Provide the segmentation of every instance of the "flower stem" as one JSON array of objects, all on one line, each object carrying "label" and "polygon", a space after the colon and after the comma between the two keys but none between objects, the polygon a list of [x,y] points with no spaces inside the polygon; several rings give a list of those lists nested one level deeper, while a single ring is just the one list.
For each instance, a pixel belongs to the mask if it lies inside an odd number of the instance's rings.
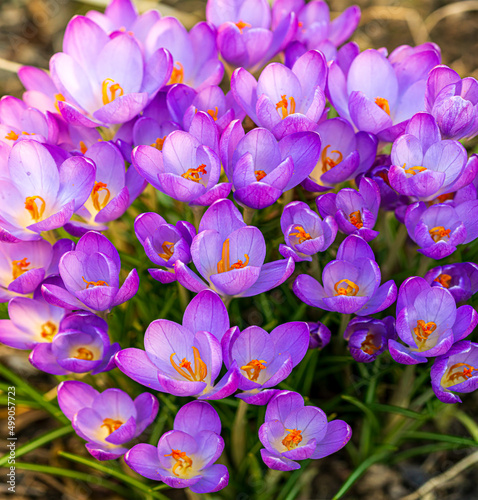
[{"label": "flower stem", "polygon": [[256,212],[256,210],[249,207],[245,207],[243,213],[243,218],[246,225],[251,225],[253,217]]},{"label": "flower stem", "polygon": [[246,450],[246,438],[245,434],[246,424],[247,403],[245,401],[241,400],[238,407],[234,421],[232,431],[232,459],[237,469],[244,459]]}]

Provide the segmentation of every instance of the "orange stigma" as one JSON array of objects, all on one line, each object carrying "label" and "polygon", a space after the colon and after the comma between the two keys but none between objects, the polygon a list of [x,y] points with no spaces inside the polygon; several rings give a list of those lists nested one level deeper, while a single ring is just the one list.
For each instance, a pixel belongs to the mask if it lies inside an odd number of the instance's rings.
[{"label": "orange stigma", "polygon": [[199,182],[202,180],[202,176],[206,174],[207,174],[206,168],[206,164],[201,164],[195,169],[191,169],[193,168],[188,169],[186,173],[182,174],[181,177],[185,178],[194,182]]},{"label": "orange stigma", "polygon": [[257,181],[261,181],[267,174],[262,170],[256,170],[254,173]]},{"label": "orange stigma", "polygon": [[167,457],[171,456],[176,462],[172,468],[172,472],[175,476],[179,477],[187,472],[187,469],[192,467],[193,462],[191,458],[187,456],[186,452],[181,452],[181,450],[176,450],[172,449],[172,453],[163,456]]},{"label": "orange stigma", "polygon": [[42,325],[41,328],[41,332],[40,334],[42,338],[46,339],[46,341],[51,342],[57,331],[58,330],[56,325],[52,322],[48,321]]},{"label": "orange stigma", "polygon": [[247,27],[247,28],[251,28],[252,27],[251,24],[247,23],[244,22],[240,20],[239,22],[235,23],[235,24],[238,28],[239,29],[241,34],[243,33],[243,29]]},{"label": "orange stigma", "polygon": [[86,289],[87,289],[91,286],[109,286],[107,282],[102,280],[94,282],[95,281],[88,281],[82,276],[83,281],[87,284]]},{"label": "orange stigma", "polygon": [[335,150],[331,151],[331,154],[337,154],[338,156],[335,160],[330,157],[327,154],[327,150],[332,146],[328,145],[323,149],[321,156],[322,166],[322,172],[324,173],[326,172],[337,165],[343,160],[343,156],[341,152],[337,150]]},{"label": "orange stigma", "polygon": [[[290,102],[290,104],[287,100],[287,96],[285,95],[281,95],[281,99],[280,101],[276,103],[276,110],[278,111],[280,110],[282,114],[282,119],[283,119],[291,114],[295,113],[295,109],[296,105],[295,103],[295,99],[292,97],[289,98]],[[289,107],[289,103],[290,105],[290,110]]]},{"label": "orange stigma", "polygon": [[302,441],[301,430],[295,429],[284,429],[289,433],[283,438],[282,443],[287,449],[289,451],[294,448],[296,448],[298,444]]},{"label": "orange stigma", "polygon": [[14,280],[27,271],[29,266],[30,266],[30,262],[27,262],[27,258],[26,257],[20,260],[13,260],[12,263],[12,272],[13,278]]},{"label": "orange stigma", "polygon": [[426,343],[430,335],[435,331],[437,327],[436,323],[432,322],[425,323],[425,320],[417,320],[417,327],[414,328],[414,332],[416,336],[418,341],[422,344]]},{"label": "orange stigma", "polygon": [[364,340],[361,345],[361,349],[366,353],[370,355],[373,355],[376,350],[377,352],[380,348],[375,345],[373,341],[374,339],[373,334],[369,333]]},{"label": "orange stigma", "polygon": [[391,187],[387,171],[382,171],[376,174],[380,177],[389,187]]},{"label": "orange stigma", "polygon": [[375,104],[384,111],[390,116],[390,109],[389,104],[387,99],[379,97],[378,96],[375,100]]},{"label": "orange stigma", "polygon": [[430,235],[435,243],[441,240],[442,238],[449,237],[450,231],[452,230],[448,229],[445,229],[444,226],[438,226],[429,230]]},{"label": "orange stigma", "polygon": [[83,155],[86,154],[86,153],[88,149],[85,143],[83,142],[85,141],[81,141],[79,142],[80,150]]},{"label": "orange stigma", "polygon": [[448,288],[450,287],[450,283],[452,278],[450,275],[442,273],[438,277],[434,279],[434,281],[440,283],[443,287]]},{"label": "orange stigma", "polygon": [[218,273],[221,273],[229,271],[233,269],[239,269],[243,268],[247,266],[249,262],[249,258],[248,254],[245,254],[245,262],[238,260],[235,264],[230,265],[229,247],[229,238],[223,244],[221,259],[217,265],[217,269]]},{"label": "orange stigma", "polygon": [[[336,295],[337,296],[341,295],[346,296],[356,296],[359,290],[359,286],[353,282],[347,279],[344,279],[339,281],[333,286],[336,292],[335,296]],[[344,287],[339,288],[339,286],[344,283],[348,286],[346,288]]]},{"label": "orange stigma", "polygon": [[61,114],[59,107],[59,102],[63,102],[65,101],[65,97],[60,93],[56,94],[55,95],[55,102],[54,104],[57,111]]},{"label": "orange stigma", "polygon": [[103,81],[102,86],[102,97],[103,105],[107,104],[114,101],[118,97],[123,96],[124,92],[122,87],[111,78],[108,78]]},{"label": "orange stigma", "polygon": [[163,253],[158,253],[158,256],[165,260],[166,261],[168,261],[174,253],[174,242],[164,241],[161,247],[163,251]]},{"label": "orange stigma", "polygon": [[[29,211],[32,218],[37,223],[41,218],[45,210],[46,204],[43,198],[39,196],[32,196],[25,199],[25,208]],[[38,205],[37,200],[40,200]]]},{"label": "orange stigma", "polygon": [[111,434],[118,429],[123,425],[123,421],[116,420],[109,418],[105,418],[101,427],[106,427],[109,435]]},{"label": "orange stigma", "polygon": [[264,360],[252,359],[247,365],[241,366],[241,370],[246,371],[248,378],[252,381],[257,381],[259,375],[262,370],[266,369],[266,366],[263,366],[268,363]]},{"label": "orange stigma", "polygon": [[[469,379],[473,374],[472,372],[478,370],[471,365],[466,363],[458,363],[453,365],[449,368],[447,373],[445,377],[447,381],[453,383],[453,384],[458,383],[458,379],[462,378],[465,380]],[[459,370],[462,366],[464,371],[459,371],[453,372],[457,369]]]},{"label": "orange stigma", "polygon": [[202,382],[206,378],[207,374],[207,366],[201,358],[199,351],[194,345],[192,348],[194,356],[194,371],[192,368],[192,364],[186,357],[181,360],[179,365],[175,362],[173,358],[176,354],[176,353],[171,354],[170,359],[171,364],[176,371],[183,377],[187,380],[193,382]]},{"label": "orange stigma", "polygon": [[[108,188],[106,183],[99,182],[95,181],[95,184],[92,191],[91,195],[93,203],[94,208],[99,212],[103,208],[106,206],[110,198],[110,192]],[[102,201],[100,202],[99,195],[99,191],[105,191],[105,193]]]},{"label": "orange stigma", "polygon": [[159,151],[162,151],[164,143],[165,140],[167,136],[166,135],[161,138],[157,138],[154,143],[150,144],[150,146],[155,148]]},{"label": "orange stigma", "polygon": [[210,109],[207,110],[207,112],[214,120],[215,122],[218,118],[218,106],[214,107],[214,110]]},{"label": "orange stigma", "polygon": [[301,226],[297,226],[293,229],[298,232],[291,233],[288,235],[297,237],[299,240],[299,244],[303,243],[305,241],[312,239],[311,235],[305,231],[303,227]]},{"label": "orange stigma", "polygon": [[403,168],[406,174],[412,175],[416,175],[416,174],[427,170],[426,167],[420,166],[415,166],[405,169],[406,165],[405,162],[402,168]]},{"label": "orange stigma", "polygon": [[363,222],[361,216],[361,214],[359,210],[352,212],[349,216],[350,221],[352,225],[354,225],[357,229],[361,229],[363,226]]},{"label": "orange stigma", "polygon": [[5,139],[15,141],[19,138],[19,135],[12,130],[5,136]]},{"label": "orange stigma", "polygon": [[183,66],[180,62],[176,61],[173,66],[172,73],[170,79],[168,83],[170,85],[179,83],[183,83],[184,79],[184,70]]},{"label": "orange stigma", "polygon": [[72,356],[76,359],[87,360],[93,360],[94,356],[92,351],[84,347],[81,347],[77,349],[77,353],[79,353],[75,356]]}]

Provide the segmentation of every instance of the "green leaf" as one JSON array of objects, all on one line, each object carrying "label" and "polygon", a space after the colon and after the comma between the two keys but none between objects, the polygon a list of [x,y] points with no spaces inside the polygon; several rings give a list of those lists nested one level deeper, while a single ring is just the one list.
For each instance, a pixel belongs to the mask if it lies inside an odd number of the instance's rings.
[{"label": "green leaf", "polygon": [[368,405],[371,410],[374,411],[396,414],[415,419],[423,419],[428,417],[418,412],[397,406],[375,403],[373,403]]},{"label": "green leaf", "polygon": [[402,436],[405,439],[416,440],[414,439],[432,440],[441,442],[445,442],[458,444],[472,447],[476,447],[478,444],[477,442],[471,439],[457,436],[428,432],[418,431],[409,431],[403,433]]}]

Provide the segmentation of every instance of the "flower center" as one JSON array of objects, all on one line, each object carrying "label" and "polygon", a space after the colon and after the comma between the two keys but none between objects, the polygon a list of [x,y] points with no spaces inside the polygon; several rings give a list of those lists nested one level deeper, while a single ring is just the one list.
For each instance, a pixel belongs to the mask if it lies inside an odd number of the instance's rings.
[{"label": "flower center", "polygon": [[243,33],[243,29],[247,27],[247,28],[251,28],[252,27],[251,24],[247,23],[244,22],[240,20],[239,22],[235,23],[235,24],[238,28],[239,29],[241,34]]},{"label": "flower center", "polygon": [[72,357],[76,358],[74,359],[89,360],[93,360],[94,356],[92,351],[84,347],[81,347],[77,349],[77,355]]},{"label": "flower center", "polygon": [[261,181],[267,174],[262,170],[256,170],[254,173],[257,181]]},{"label": "flower center", "polygon": [[302,226],[296,226],[294,229],[298,232],[290,233],[290,236],[294,236],[298,238],[299,240],[299,244],[303,243],[304,241],[311,240],[312,238],[310,234],[306,232]]},{"label": "flower center", "polygon": [[118,429],[123,425],[123,422],[119,420],[115,420],[111,418],[105,418],[101,427],[106,427],[109,435],[111,434]]},{"label": "flower center", "polygon": [[202,164],[197,167],[198,168],[192,169],[193,168],[188,169],[186,173],[182,174],[181,177],[185,178],[194,182],[199,182],[202,180],[202,176],[206,174],[207,174],[206,168],[206,164]]},{"label": "flower center", "polygon": [[425,320],[417,320],[417,327],[414,328],[414,332],[419,343],[423,346],[426,342],[431,334],[435,331],[437,327],[436,323],[432,322],[425,323]]},{"label": "flower center", "polygon": [[176,450],[172,449],[172,453],[163,456],[167,457],[171,456],[176,462],[172,468],[172,473],[178,477],[183,476],[187,473],[187,469],[192,467],[193,462],[191,458],[187,456],[186,452],[181,452],[181,450]]},{"label": "flower center", "polygon": [[215,105],[214,109],[208,109],[207,112],[214,120],[215,122],[218,118],[218,107],[216,106]]},{"label": "flower center", "polygon": [[426,167],[420,166],[415,166],[408,168],[404,168],[406,167],[406,163],[405,162],[402,168],[403,168],[406,174],[412,175],[416,175],[417,173],[422,172],[427,170]]},{"label": "flower center", "polygon": [[[95,184],[91,194],[92,199],[94,208],[99,212],[103,208],[105,207],[108,202],[110,198],[110,192],[108,188],[106,183],[100,182],[95,181]],[[102,202],[100,201],[100,191],[105,191]]]},{"label": "flower center", "polygon": [[443,287],[448,288],[450,287],[450,283],[452,278],[450,275],[442,273],[438,277],[434,279],[434,281],[440,283]]},{"label": "flower center", "polygon": [[374,337],[372,333],[368,333],[365,339],[362,343],[361,345],[361,349],[366,353],[370,355],[372,355],[377,351],[381,349],[375,345],[373,341]]},{"label": "flower center", "polygon": [[61,114],[59,107],[59,102],[63,102],[65,101],[65,97],[60,93],[56,94],[55,95],[55,102],[54,104],[57,111]]},{"label": "flower center", "polygon": [[391,188],[390,183],[387,171],[381,171],[377,173],[378,177],[379,177]]},{"label": "flower center", "polygon": [[249,258],[248,254],[244,254],[245,258],[245,262],[238,260],[235,264],[230,265],[229,247],[229,239],[226,239],[223,245],[221,260],[217,263],[217,269],[218,273],[221,273],[229,271],[233,269],[239,269],[243,268],[247,266],[249,262]]},{"label": "flower center", "polygon": [[361,214],[359,210],[352,212],[349,216],[350,221],[352,225],[354,225],[357,229],[361,229],[363,226],[363,222],[361,216]]},{"label": "flower center", "polygon": [[105,281],[100,280],[95,282],[93,281],[88,281],[82,276],[83,281],[87,284],[86,289],[88,289],[90,285],[91,286],[109,286],[107,282]]},{"label": "flower center", "polygon": [[446,237],[450,237],[449,236],[451,230],[449,229],[445,229],[444,226],[438,226],[429,230],[430,235],[435,243],[441,240]]},{"label": "flower center", "polygon": [[[472,372],[478,370],[471,365],[466,363],[458,363],[453,365],[449,368],[447,373],[445,377],[447,382],[451,383],[451,385],[458,383],[458,379],[462,378],[466,380],[473,376]],[[459,371],[462,366],[464,371]],[[458,371],[453,371],[457,369]]]},{"label": "flower center", "polygon": [[289,115],[295,113],[295,106],[296,108],[295,99],[292,97],[288,98],[290,102],[287,101],[287,96],[285,95],[281,95],[281,99],[280,101],[276,103],[276,110],[282,112],[282,119],[283,119]]},{"label": "flower center", "polygon": [[268,363],[264,360],[252,359],[247,365],[241,366],[241,370],[244,370],[247,374],[248,378],[252,381],[257,381],[259,375],[262,370],[266,369],[266,366],[263,366]]},{"label": "flower center", "polygon": [[107,104],[114,101],[118,97],[123,96],[124,92],[122,87],[111,78],[108,78],[103,81],[102,86],[102,97],[103,105]]},{"label": "flower center", "polygon": [[21,260],[16,260],[12,261],[12,270],[13,280],[17,279],[18,277],[27,271],[29,266],[30,266],[30,262],[27,262],[27,258],[26,257]]},{"label": "flower center", "polygon": [[390,109],[389,104],[387,99],[379,97],[378,96],[375,100],[375,104],[384,111],[390,116]]},{"label": "flower center", "polygon": [[193,382],[202,382],[206,378],[207,374],[207,366],[201,358],[199,351],[194,345],[192,348],[194,355],[194,371],[192,368],[192,364],[187,358],[183,358],[178,365],[173,358],[176,354],[176,353],[171,354],[170,359],[171,364],[176,371],[187,380]]},{"label": "flower center", "polygon": [[30,197],[26,197],[25,202],[25,207],[29,212],[32,218],[37,223],[41,218],[45,210],[46,204],[43,198],[39,196],[32,196]]},{"label": "flower center", "polygon": [[439,203],[444,203],[444,202],[449,200],[453,200],[454,198],[455,193],[448,193],[446,194],[438,195],[437,200]]},{"label": "flower center", "polygon": [[340,151],[336,150],[332,150],[330,154],[335,154],[339,156],[335,160],[328,156],[327,152],[331,145],[327,145],[323,150],[321,155],[322,167],[322,172],[324,173],[339,164],[343,159],[343,155]]},{"label": "flower center", "polygon": [[40,332],[41,337],[45,339],[46,341],[51,342],[57,331],[57,327],[53,322],[49,321],[48,321],[41,326],[41,334]]},{"label": "flower center", "polygon": [[302,441],[301,430],[295,429],[287,429],[285,430],[289,433],[283,438],[282,443],[287,449],[289,451],[292,449],[296,448],[298,444]]},{"label": "flower center", "polygon": [[5,139],[15,141],[19,138],[19,135],[12,130],[5,136]]},{"label": "flower center", "polygon": [[[359,286],[353,282],[347,279],[344,279],[339,281],[333,286],[336,292],[335,296],[336,295],[337,296],[341,295],[346,296],[356,296],[359,290]],[[348,285],[345,287],[341,287],[339,286],[343,284],[344,284]]]},{"label": "flower center", "polygon": [[158,255],[166,261],[170,259],[174,252],[174,243],[167,241],[165,241],[162,245],[161,247],[163,251],[163,253],[158,253]]},{"label": "flower center", "polygon": [[173,66],[172,74],[168,83],[170,85],[178,83],[183,83],[184,77],[184,69],[182,64],[178,61],[176,61]]},{"label": "flower center", "polygon": [[88,149],[84,141],[80,141],[79,144],[81,153],[84,155],[85,155],[88,150]]},{"label": "flower center", "polygon": [[157,138],[154,143],[150,144],[150,146],[155,148],[159,151],[162,151],[164,143],[165,140],[167,136],[166,135],[161,138]]}]

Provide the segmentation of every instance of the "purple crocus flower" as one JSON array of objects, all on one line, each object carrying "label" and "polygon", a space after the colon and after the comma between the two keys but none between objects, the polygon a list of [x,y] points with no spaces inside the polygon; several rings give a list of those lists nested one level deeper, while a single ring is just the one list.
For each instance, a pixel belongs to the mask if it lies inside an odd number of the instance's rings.
[{"label": "purple crocus flower", "polygon": [[377,150],[377,140],[374,135],[364,132],[355,132],[350,123],[342,118],[332,118],[319,123],[315,130],[319,133],[321,140],[321,147],[319,160],[307,179],[303,181],[302,185],[306,190],[314,192],[326,191],[337,185],[352,179],[365,172],[372,166]]},{"label": "purple crocus flower", "polygon": [[418,113],[409,121],[404,133],[394,142],[391,157],[392,165],[389,171],[388,176],[391,187],[401,194],[414,197],[421,201],[429,201],[443,194],[455,191],[462,188],[473,181],[478,171],[478,157],[474,154],[467,163],[466,149],[458,141],[441,140],[440,130],[433,116],[426,113]]},{"label": "purple crocus flower", "polygon": [[428,207],[424,202],[418,202],[408,207],[405,216],[405,223],[409,235],[419,246],[419,252],[431,258],[440,259],[452,254],[456,249],[456,245],[469,243],[478,237],[478,200],[464,202],[456,207],[446,204],[436,204]]},{"label": "purple crocus flower", "polygon": [[157,189],[177,200],[197,205],[209,205],[219,198],[226,197],[229,193],[232,186],[228,183],[218,183],[221,171],[221,163],[215,152],[209,147],[204,145],[192,135],[186,132],[177,130],[168,135],[164,142],[162,151],[150,146],[138,146],[133,152],[133,164],[140,174]]},{"label": "purple crocus flower", "polygon": [[[253,296],[271,289],[283,283],[292,273],[294,269],[294,262],[292,258],[272,262],[264,264],[266,247],[264,238],[259,229],[245,224],[239,211],[230,200],[225,199],[216,201],[205,213],[200,223],[198,235],[194,238],[191,247],[191,253],[194,264],[201,275],[208,283],[210,287],[222,296]],[[192,291],[197,292],[208,288],[207,284],[202,280],[182,262],[178,260],[175,264],[176,277],[180,284]]]},{"label": "purple crocus flower", "polygon": [[469,393],[475,391],[478,387],[478,344],[467,341],[460,341],[453,345],[448,352],[444,355],[437,357],[431,369],[431,378],[433,391],[440,401],[447,403],[462,403],[461,398],[453,392],[464,393]]},{"label": "purple crocus flower", "polygon": [[265,416],[265,423],[259,428],[259,438],[265,448],[260,450],[263,461],[271,469],[285,471],[300,469],[300,465],[295,460],[316,459],[325,457],[339,450],[347,444],[351,437],[352,431],[349,425],[341,420],[333,420],[328,422],[325,414],[320,408],[312,406],[305,406],[303,397],[299,393],[288,391],[283,391],[273,398],[268,405]]},{"label": "purple crocus flower", "polygon": [[399,290],[397,302],[397,311],[396,330],[400,339],[408,345],[405,346],[392,339],[389,340],[389,349],[393,359],[401,364],[414,364],[426,362],[427,358],[446,354],[454,343],[463,339],[469,335],[478,323],[478,314],[470,305],[463,305],[457,309],[455,301],[452,295],[447,289],[440,287],[431,287],[422,277],[411,277],[403,282]]},{"label": "purple crocus flower", "polygon": [[322,349],[330,343],[331,337],[331,333],[329,328],[319,321],[315,322],[307,322],[309,329],[310,336],[309,339],[309,349]]},{"label": "purple crocus flower", "polygon": [[424,278],[431,286],[443,287],[450,291],[457,303],[469,300],[478,290],[478,265],[471,262],[465,262],[461,263],[455,263],[436,267],[427,272]]},{"label": "purple crocus flower", "polygon": [[478,133],[478,82],[472,77],[461,79],[458,73],[446,66],[440,65],[431,70],[428,77],[425,98],[426,111],[432,114],[436,119],[441,132],[445,139],[454,139],[471,138]]},{"label": "purple crocus flower", "polygon": [[279,19],[275,13],[276,5],[271,9],[267,0],[208,0],[206,8],[206,17],[208,22],[215,26],[217,30],[217,42],[219,51],[226,62],[230,65],[236,67],[242,67],[254,72],[285,48],[292,39],[297,29],[296,13],[290,12],[271,26],[271,18]]},{"label": "purple crocus flower", "polygon": [[300,57],[290,69],[279,63],[271,63],[262,72],[258,81],[244,68],[236,69],[231,78],[231,88],[234,98],[256,125],[269,129],[278,140],[293,132],[314,131],[324,114],[325,106],[325,97],[324,90],[327,77],[327,64],[322,53],[312,49]]},{"label": "purple crocus flower", "polygon": [[397,289],[395,283],[391,280],[380,286],[381,276],[380,270],[370,246],[360,237],[355,235],[350,235],[341,244],[337,253],[337,260],[330,261],[324,268],[322,275],[324,286],[309,275],[302,274],[297,277],[293,286],[293,290],[297,297],[308,305],[330,311],[335,311],[345,314],[355,314],[363,316],[382,311],[391,305],[396,299]]},{"label": "purple crocus flower", "polygon": [[185,264],[191,263],[190,247],[196,232],[194,226],[188,222],[184,221],[179,221],[175,226],[166,222],[159,214],[149,212],[140,215],[135,219],[134,227],[136,236],[144,248],[147,256],[155,265],[166,267],[168,270],[156,269],[147,269],[151,276],[162,283],[169,283],[176,280],[174,268],[174,264],[178,259]]},{"label": "purple crocus flower", "polygon": [[149,444],[138,444],[125,454],[125,460],[129,467],[139,474],[150,479],[163,482],[173,488],[188,488],[195,493],[212,493],[220,490],[227,486],[229,479],[228,471],[225,465],[213,463],[220,457],[224,448],[224,442],[220,435],[221,429],[221,422],[217,413],[208,403],[201,401],[193,401],[183,406],[177,413],[174,421],[173,430],[167,432],[160,438],[157,447]]},{"label": "purple crocus flower", "polygon": [[335,239],[337,231],[337,224],[332,216],[326,216],[323,220],[303,202],[297,201],[288,204],[284,209],[280,220],[281,228],[284,235],[286,245],[280,245],[279,250],[282,256],[286,258],[291,257],[297,262],[306,260],[311,261],[311,256],[324,251],[332,244]]},{"label": "purple crocus flower", "polygon": [[388,339],[396,339],[395,324],[395,318],[388,316],[380,320],[369,317],[357,317],[352,319],[347,326],[344,333],[344,337],[348,342],[349,349],[352,356],[357,362],[363,362],[368,363],[373,361],[388,348]]},{"label": "purple crocus flower", "polygon": [[329,69],[328,88],[330,99],[340,116],[350,121],[359,130],[376,134],[382,141],[392,141],[403,132],[409,119],[416,113],[424,110],[424,102],[426,79],[430,70],[440,62],[440,54],[437,45],[427,43],[414,48],[402,46],[393,51],[388,58],[380,51],[369,49],[356,56],[350,51],[350,57],[332,62]]},{"label": "purple crocus flower", "polygon": [[200,399],[222,399],[236,391],[238,382],[238,372],[236,364],[232,364],[224,377],[215,385],[215,381],[222,367],[221,339],[229,327],[229,320],[226,309],[220,298],[214,292],[207,290],[197,295],[190,303],[185,311],[182,325],[163,319],[153,321],[145,332],[145,351],[134,348],[123,349],[116,356],[116,363],[120,370],[134,380],[152,389],[178,396],[196,396]]},{"label": "purple crocus flower", "polygon": [[128,449],[124,445],[142,433],[153,421],[158,413],[159,405],[156,398],[148,393],[142,393],[133,400],[124,392],[116,388],[108,389],[100,393],[86,383],[75,381],[64,381],[58,387],[58,402],[61,410],[72,423],[73,427],[78,435],[87,441],[86,447],[90,454],[98,460],[111,460],[121,457]]},{"label": "purple crocus flower", "polygon": [[70,314],[63,319],[59,327],[59,332],[52,337],[49,342],[43,342],[35,345],[29,357],[31,364],[39,370],[56,375],[64,375],[72,373],[84,373],[89,372],[93,375],[110,370],[116,367],[113,356],[121,349],[118,343],[111,344],[107,331],[108,325],[105,320],[91,313],[84,311]]},{"label": "purple crocus flower", "polygon": [[373,230],[376,222],[380,205],[380,192],[378,186],[373,180],[363,176],[358,185],[358,191],[354,189],[348,188],[341,189],[337,194],[333,193],[324,194],[318,197],[316,201],[317,207],[322,217],[330,216],[334,217],[340,231],[346,234],[355,234],[362,237],[367,242],[375,238],[379,233]]},{"label": "purple crocus flower", "polygon": [[170,78],[173,67],[169,52],[161,48],[144,58],[140,44],[134,37],[126,33],[118,33],[110,38],[102,28],[92,20],[82,16],[75,16],[67,26],[63,42],[63,51],[54,55],[50,61],[50,71],[54,82],[61,94],[57,100],[62,116],[67,122],[93,128],[102,125],[124,123],[139,114],[155,94]]},{"label": "purple crocus flower", "polygon": [[89,160],[78,156],[68,158],[58,166],[47,148],[38,142],[23,140],[13,146],[8,163],[9,177],[0,179],[0,239],[4,241],[17,242],[23,240],[40,239],[40,232],[62,227],[86,200],[93,187],[96,166]]},{"label": "purple crocus flower", "polygon": [[136,294],[139,284],[139,280],[136,268],[130,272],[120,288],[119,283],[119,275],[121,268],[120,258],[118,252],[112,243],[104,235],[91,231],[80,238],[74,251],[66,252],[59,262],[59,273],[64,284],[65,288],[52,284],[43,284],[42,293],[47,302],[70,310],[81,309],[96,311],[106,311],[128,300]]},{"label": "purple crocus flower", "polygon": [[244,391],[236,396],[250,404],[261,405],[267,404],[271,397],[279,391],[272,388],[288,377],[294,367],[298,365],[305,355],[309,345],[309,329],[307,323],[301,322],[290,322],[278,326],[269,334],[263,329],[257,326],[250,326],[241,332],[238,327],[230,328],[222,340],[222,346],[223,356],[226,367],[237,366],[240,370],[238,388]]}]

